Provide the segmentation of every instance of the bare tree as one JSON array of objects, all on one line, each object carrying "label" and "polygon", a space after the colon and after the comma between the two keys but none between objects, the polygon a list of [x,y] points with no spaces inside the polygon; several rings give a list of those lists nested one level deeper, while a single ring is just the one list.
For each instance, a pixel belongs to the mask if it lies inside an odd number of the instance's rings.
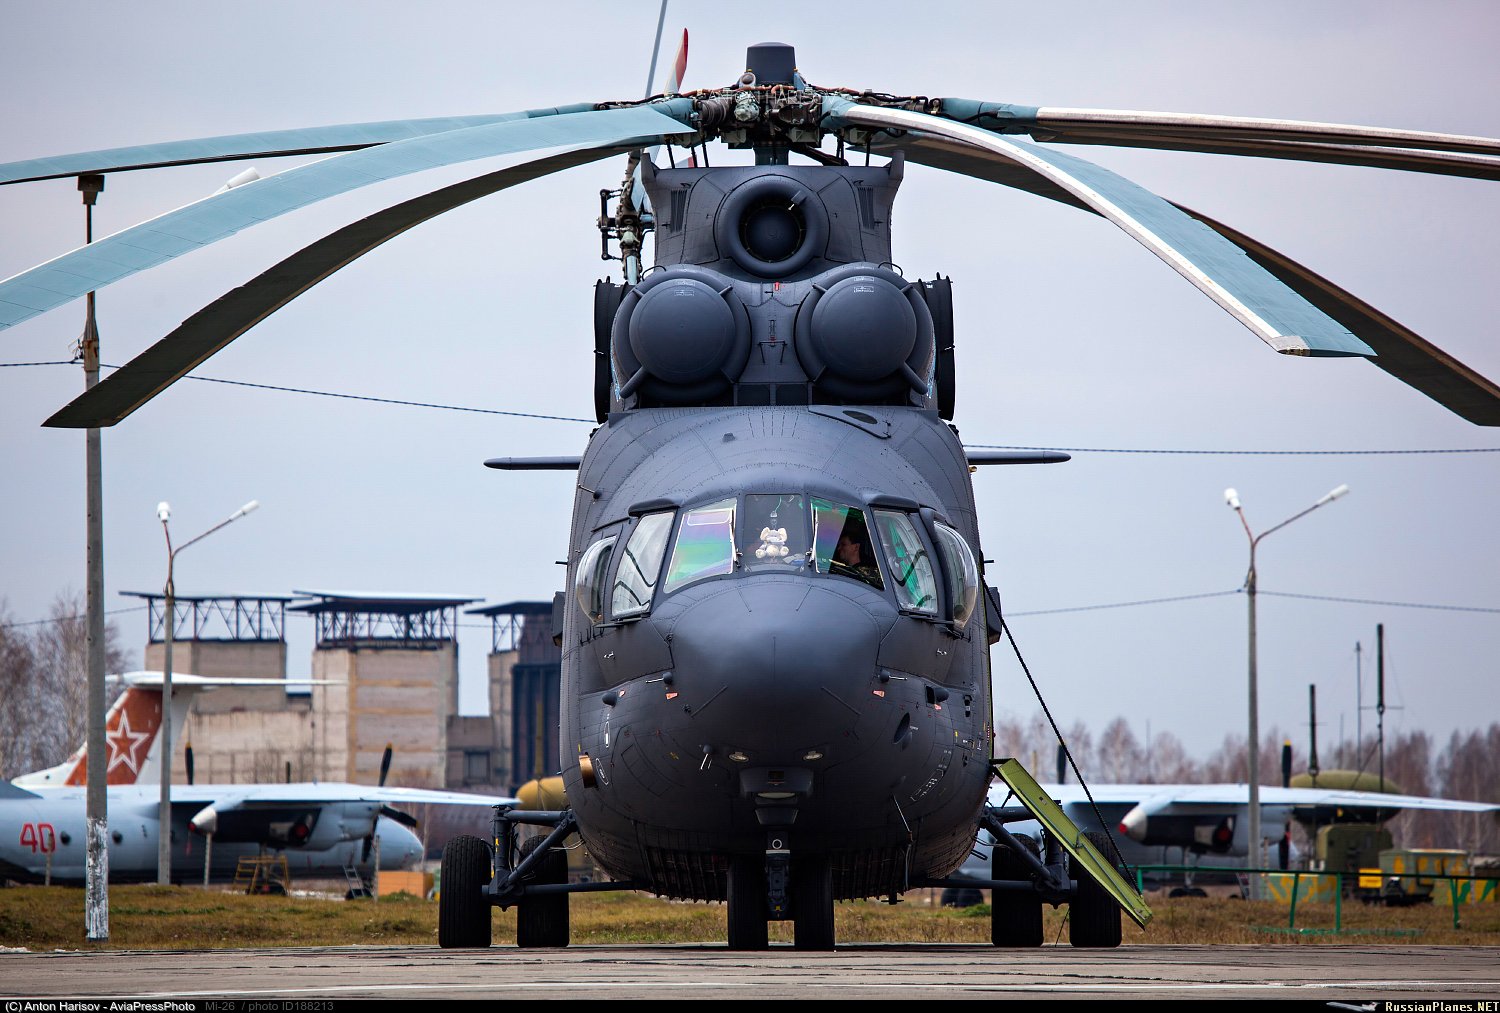
[{"label": "bare tree", "polygon": [[5,602],[0,601],[0,775],[11,777],[39,767],[35,715],[38,702],[35,698],[36,664],[27,626],[16,624]]},{"label": "bare tree", "polygon": [[[1500,761],[1500,723],[1492,723],[1485,729],[1463,734],[1454,732],[1436,763],[1436,774],[1442,794],[1447,797],[1484,802],[1500,802],[1500,782],[1494,774]],[[1500,853],[1500,827],[1494,814],[1449,814],[1445,824],[1448,839],[1457,846],[1471,853],[1494,855]]]},{"label": "bare tree", "polygon": [[[87,723],[87,632],[82,595],[68,590],[55,598],[47,621],[14,625],[7,611],[0,607],[0,772],[8,777],[62,763],[83,740]],[[114,674],[125,668],[126,654],[118,645],[119,631],[112,622],[106,625],[106,670]]]},{"label": "bare tree", "polygon": [[1098,772],[1100,777],[1116,783],[1131,783],[1144,781],[1147,776],[1146,753],[1123,717],[1116,717],[1105,729],[1100,738],[1097,749]]},{"label": "bare tree", "polygon": [[1182,741],[1170,732],[1161,732],[1153,735],[1147,749],[1145,782],[1150,783],[1196,783],[1204,780],[1201,764],[1188,756]]}]

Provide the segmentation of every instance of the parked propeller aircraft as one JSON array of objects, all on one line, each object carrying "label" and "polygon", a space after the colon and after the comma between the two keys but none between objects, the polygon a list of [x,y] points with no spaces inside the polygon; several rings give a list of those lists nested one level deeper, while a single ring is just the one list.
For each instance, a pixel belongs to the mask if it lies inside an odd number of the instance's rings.
[{"label": "parked propeller aircraft", "polygon": [[[343,877],[350,868],[368,879],[377,850],[381,870],[406,869],[423,857],[422,841],[411,831],[417,820],[393,806],[425,804],[494,806],[516,799],[422,789],[316,782],[276,784],[194,784],[172,786],[172,880],[201,883],[206,861],[210,880],[232,880],[241,857],[275,851],[286,855],[291,874],[311,878]],[[119,677],[126,686],[108,713],[109,874],[114,882],[155,881],[158,867],[161,694],[161,672],[132,672]],[[0,783],[0,877],[27,882],[81,882],[85,875],[86,766],[82,747],[63,764]],[[181,728],[195,694],[225,685],[266,687],[264,679],[219,679],[173,673],[173,722]]]},{"label": "parked propeller aircraft", "polygon": [[[1243,868],[1252,852],[1248,838],[1248,785],[1242,784],[1090,784],[1087,794],[1079,784],[1051,784],[1042,786],[1079,827],[1116,832],[1120,855],[1127,865],[1225,864]],[[1472,813],[1500,813],[1500,804],[1363,791],[1263,786],[1259,787],[1263,827],[1277,832],[1261,844],[1274,846],[1281,836],[1281,828],[1312,811],[1342,811],[1348,819],[1357,814],[1378,813],[1382,822],[1403,809]],[[991,789],[990,805],[1005,805],[1006,789],[1002,786]],[[1033,828],[1021,825],[1018,832],[1035,833]]]},{"label": "parked propeller aircraft", "polygon": [[[50,426],[113,426],[295,296],[405,230],[473,200],[554,171],[630,151],[615,207],[599,217],[606,250],[618,243],[623,283],[600,282],[594,293],[595,428],[580,458],[494,461],[496,468],[577,470],[565,580],[553,626],[563,649],[560,765],[569,808],[499,811],[487,835],[456,838],[445,851],[439,939],[444,947],[488,947],[492,906],[517,907],[520,946],[566,946],[568,892],[607,886],[727,903],[730,947],[764,949],[768,920],[793,920],[797,947],[831,949],[836,899],[895,896],[956,871],[982,825],[1002,841],[991,868],[1008,902],[994,905],[992,940],[998,945],[1040,945],[1042,903],[1069,902],[1073,945],[1118,946],[1122,900],[1086,858],[1030,848],[1004,828],[1027,819],[1027,809],[986,805],[993,765],[989,651],[1005,622],[983,564],[970,472],[976,465],[1060,462],[1066,455],[966,451],[955,427],[955,341],[950,280],[908,280],[894,265],[890,214],[909,161],[985,179],[1098,215],[1123,230],[1280,354],[1363,357],[1475,424],[1500,425],[1500,388],[1356,297],[1260,242],[1051,145],[1073,143],[1205,151],[1500,179],[1500,140],[1318,123],[1030,106],[810,86],[787,44],[754,45],[729,86],[649,97],[450,119],[336,126],[100,151],[0,166],[0,183],[295,153],[331,156],[227,190],[64,255],[0,283],[0,329],[324,197],[425,169],[546,148],[551,153],[392,206],[310,245],[207,307],[47,421]],[[563,844],[576,832],[615,883],[567,884]],[[754,165],[708,164],[711,141],[753,154]],[[659,166],[644,150],[666,143],[704,155]],[[642,271],[642,239],[654,232],[655,267]],[[517,823],[551,828],[521,847]]]}]

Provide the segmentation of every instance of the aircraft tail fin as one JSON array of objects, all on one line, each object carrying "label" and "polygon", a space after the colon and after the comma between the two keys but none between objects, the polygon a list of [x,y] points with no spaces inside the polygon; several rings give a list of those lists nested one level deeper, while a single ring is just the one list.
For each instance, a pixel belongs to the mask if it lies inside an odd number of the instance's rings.
[{"label": "aircraft tail fin", "polygon": [[[142,781],[147,784],[158,775],[159,749],[158,734],[162,721],[162,685],[164,678],[161,672],[141,671],[108,677],[126,686],[106,715],[106,737],[108,749],[107,780],[108,785],[130,785]],[[173,673],[173,728],[182,730],[193,697],[200,691],[220,686],[264,686],[282,684],[274,680],[238,678],[215,678]],[[11,783],[23,789],[40,787],[81,786],[87,783],[87,745],[81,744],[67,760],[56,766],[17,777]]]}]

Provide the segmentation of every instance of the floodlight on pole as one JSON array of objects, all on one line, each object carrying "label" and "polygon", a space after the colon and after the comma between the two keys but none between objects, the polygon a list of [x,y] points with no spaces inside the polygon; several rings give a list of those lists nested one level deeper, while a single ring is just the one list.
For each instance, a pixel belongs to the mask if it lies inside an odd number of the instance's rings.
[{"label": "floodlight on pole", "polygon": [[162,714],[160,732],[160,785],[158,851],[158,885],[171,885],[171,825],[172,709],[172,674],[175,613],[174,563],[178,553],[257,508],[259,502],[253,499],[224,520],[179,546],[173,547],[169,528],[170,506],[165,500],[157,505],[157,515],[162,525],[168,552],[168,565],[164,593]]},{"label": "floodlight on pole", "polygon": [[[1348,493],[1349,487],[1342,483],[1307,508],[1257,535],[1253,534],[1246,519],[1236,489],[1225,489],[1226,503],[1238,514],[1249,541],[1250,559],[1244,586],[1248,603],[1248,739],[1247,746],[1248,772],[1248,859],[1252,868],[1259,867],[1261,836],[1259,795],[1258,757],[1257,639],[1256,612],[1257,573],[1255,555],[1259,542],[1271,533]],[[1251,899],[1259,899],[1261,895],[1258,878],[1251,874]]]}]

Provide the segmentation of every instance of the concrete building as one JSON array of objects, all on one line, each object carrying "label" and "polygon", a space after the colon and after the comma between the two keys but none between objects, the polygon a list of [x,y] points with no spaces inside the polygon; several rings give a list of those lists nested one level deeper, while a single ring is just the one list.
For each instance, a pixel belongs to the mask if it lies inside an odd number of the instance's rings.
[{"label": "concrete building", "polygon": [[291,611],[311,614],[317,625],[311,673],[314,680],[330,680],[330,684],[313,686],[312,705],[317,718],[313,744],[325,779],[375,783],[386,744],[395,750],[387,783],[406,786],[447,787],[448,720],[458,713],[458,646],[455,638],[457,609],[478,599],[461,597],[332,592],[297,592],[314,600],[291,606]]},{"label": "concrete building", "polygon": [[[424,595],[296,591],[296,597],[228,595],[175,598],[173,671],[212,677],[266,679],[266,688],[220,687],[198,694],[183,729],[174,730],[173,780],[187,783],[184,746],[192,744],[195,781],[223,783],[326,780],[376,783],[385,745],[394,747],[387,784],[509,793],[525,781],[557,773],[561,650],[552,640],[553,602],[521,601],[466,610],[491,621],[491,649],[487,661],[487,714],[467,716],[459,714],[457,611],[475,598]],[[317,685],[287,688],[286,612],[308,614],[316,624],[311,674]],[[165,601],[161,594],[130,592],[148,604],[145,668],[159,670],[164,664]]]},{"label": "concrete building", "polygon": [[[237,783],[316,779],[320,772],[313,744],[314,717],[311,698],[304,693],[288,693],[286,683],[287,647],[284,634],[286,606],[291,597],[235,595],[174,596],[173,637],[173,672],[225,678],[266,679],[268,686],[261,688],[222,687],[199,693],[183,728],[173,730],[173,781],[187,782],[186,747],[192,745],[195,780],[200,782]],[[144,668],[161,671],[165,661],[166,601],[161,593],[126,592],[147,602],[148,641],[144,651]]]}]

